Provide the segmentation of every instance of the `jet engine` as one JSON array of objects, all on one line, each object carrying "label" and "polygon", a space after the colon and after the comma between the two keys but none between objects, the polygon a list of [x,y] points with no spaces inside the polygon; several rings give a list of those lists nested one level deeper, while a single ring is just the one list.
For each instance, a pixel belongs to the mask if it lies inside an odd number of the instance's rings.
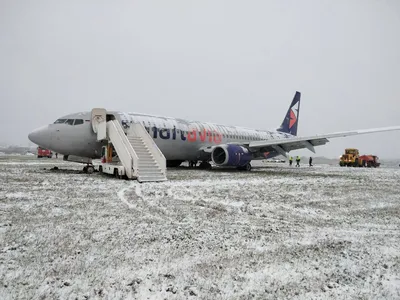
[{"label": "jet engine", "polygon": [[214,163],[219,166],[233,166],[242,167],[248,164],[252,159],[252,155],[247,148],[239,145],[235,145],[231,144],[229,145],[223,144],[225,145],[220,145],[214,148],[211,154],[211,158]]}]

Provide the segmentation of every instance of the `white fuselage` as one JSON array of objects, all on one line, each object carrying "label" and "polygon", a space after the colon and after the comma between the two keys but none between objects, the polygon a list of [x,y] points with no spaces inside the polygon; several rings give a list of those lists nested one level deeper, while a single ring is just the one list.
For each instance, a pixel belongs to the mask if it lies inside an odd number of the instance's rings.
[{"label": "white fuselage", "polygon": [[[207,122],[193,121],[135,113],[117,113],[122,123],[142,123],[145,127],[157,145],[163,153],[167,160],[192,160],[199,159],[201,155],[202,149],[222,144],[235,143],[245,145],[253,141],[269,140],[274,139],[283,139],[292,136],[289,134],[273,131],[258,130],[235,126],[221,125]],[[268,157],[275,156],[271,153]]]},{"label": "white fuselage", "polygon": [[[282,139],[292,137],[292,135],[276,131],[270,131],[258,130],[235,126],[220,125],[212,123],[195,121],[136,113],[109,112],[126,128],[132,123],[142,123],[164,155],[167,160],[194,160],[198,159],[205,160],[209,158],[203,150],[216,145],[231,143],[245,145],[254,141]],[[92,158],[100,158],[102,143],[97,141],[96,136],[92,129],[90,112],[73,114],[62,117],[52,124],[38,129],[29,134],[29,140],[43,147],[65,155],[73,155]],[[278,155],[276,152],[260,153],[260,158],[268,158]]]}]

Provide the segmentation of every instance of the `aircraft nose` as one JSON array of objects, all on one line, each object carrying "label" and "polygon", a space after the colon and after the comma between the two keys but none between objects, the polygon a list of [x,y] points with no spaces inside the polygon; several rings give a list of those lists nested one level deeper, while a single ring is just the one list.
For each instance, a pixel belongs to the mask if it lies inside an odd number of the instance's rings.
[{"label": "aircraft nose", "polygon": [[49,148],[50,146],[50,131],[48,128],[48,126],[43,126],[31,132],[28,136],[29,140],[38,145],[44,147]]}]

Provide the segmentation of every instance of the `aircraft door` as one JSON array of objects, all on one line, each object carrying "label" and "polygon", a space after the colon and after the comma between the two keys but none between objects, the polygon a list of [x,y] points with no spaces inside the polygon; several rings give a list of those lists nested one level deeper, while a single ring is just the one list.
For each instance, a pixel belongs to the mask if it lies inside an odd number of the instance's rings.
[{"label": "aircraft door", "polygon": [[107,111],[103,108],[93,108],[91,114],[91,120],[92,128],[95,133],[97,133],[97,139],[98,141],[107,139],[106,128],[106,121],[107,123],[106,117]]}]

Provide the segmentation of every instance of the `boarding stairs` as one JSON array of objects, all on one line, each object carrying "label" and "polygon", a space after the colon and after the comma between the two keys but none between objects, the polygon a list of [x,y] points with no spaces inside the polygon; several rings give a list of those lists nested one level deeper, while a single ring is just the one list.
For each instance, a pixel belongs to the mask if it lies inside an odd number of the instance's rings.
[{"label": "boarding stairs", "polygon": [[111,142],[118,156],[119,160],[125,169],[126,176],[130,179],[136,179],[140,182],[164,181],[167,180],[166,173],[166,159],[147,131],[141,123],[132,123],[125,131],[118,120],[114,118],[107,118],[107,112],[103,109],[92,109],[92,126],[95,133],[97,133],[97,141],[107,140]]},{"label": "boarding stairs", "polygon": [[137,168],[138,174],[138,178],[137,178],[139,182],[154,181],[163,181],[167,180],[166,175],[166,161],[164,156],[144,127],[141,123],[132,123],[127,132],[127,138],[131,146],[134,150],[138,158]]}]

